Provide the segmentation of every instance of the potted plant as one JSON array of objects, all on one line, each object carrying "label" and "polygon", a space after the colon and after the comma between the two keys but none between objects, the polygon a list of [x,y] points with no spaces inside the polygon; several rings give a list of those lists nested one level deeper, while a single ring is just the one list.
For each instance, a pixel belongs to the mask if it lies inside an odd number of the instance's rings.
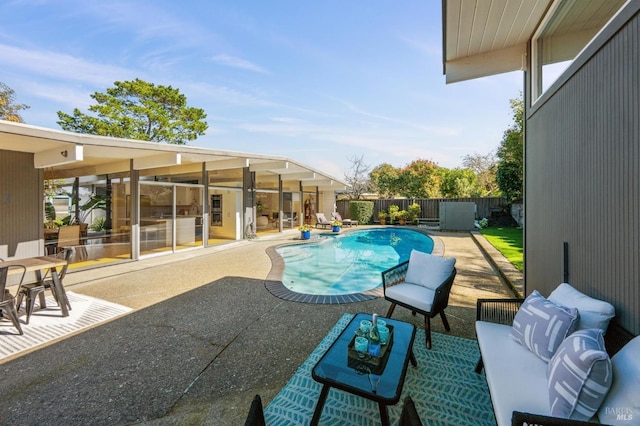
[{"label": "potted plant", "polygon": [[390,224],[394,224],[397,219],[398,221],[398,218],[399,206],[395,205],[391,205],[388,210],[389,214]]},{"label": "potted plant", "polygon": [[310,233],[312,228],[310,225],[306,225],[304,224],[300,226],[299,226],[298,230],[299,229],[301,233],[301,239],[306,240],[310,239]]},{"label": "potted plant", "polygon": [[404,210],[400,210],[397,214],[397,218],[399,222],[400,225],[406,225],[406,222],[409,217],[409,215],[408,211]]},{"label": "potted plant", "polygon": [[413,204],[409,206],[408,210],[409,216],[409,218],[415,226],[419,224],[419,220],[418,219],[420,215],[421,211],[421,206],[417,203],[413,203]]},{"label": "potted plant", "polygon": [[378,218],[381,226],[386,224],[386,219],[388,216],[388,214],[383,210],[382,210],[378,212]]},{"label": "potted plant", "polygon": [[340,230],[342,226],[342,222],[337,220],[333,220],[335,221],[332,221],[332,231],[335,232],[340,232]]}]

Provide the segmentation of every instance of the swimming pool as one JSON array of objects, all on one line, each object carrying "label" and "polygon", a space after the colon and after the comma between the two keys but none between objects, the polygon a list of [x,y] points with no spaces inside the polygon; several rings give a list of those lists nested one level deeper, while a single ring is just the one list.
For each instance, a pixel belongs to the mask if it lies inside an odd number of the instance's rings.
[{"label": "swimming pool", "polygon": [[413,249],[429,253],[433,252],[434,242],[429,236],[421,232],[399,228],[376,228],[368,230],[359,230],[333,236],[326,234],[315,242],[282,246],[276,248],[276,252],[281,256],[285,264],[282,283],[286,288],[294,292],[310,295],[345,295],[366,292],[382,285],[381,272],[409,259],[410,253]]}]

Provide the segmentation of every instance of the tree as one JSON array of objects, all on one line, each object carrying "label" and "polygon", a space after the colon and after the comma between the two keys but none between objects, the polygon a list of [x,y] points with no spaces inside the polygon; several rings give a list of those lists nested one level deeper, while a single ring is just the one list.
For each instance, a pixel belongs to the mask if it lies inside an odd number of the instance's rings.
[{"label": "tree", "polygon": [[398,183],[400,171],[396,168],[389,164],[384,163],[375,167],[369,174],[369,178],[374,191],[378,193],[379,197],[384,198],[393,198],[398,192]]},{"label": "tree", "polygon": [[498,148],[497,155],[499,159],[497,170],[496,179],[499,186],[504,195],[512,202],[522,200],[523,192],[523,162],[524,158],[523,131],[524,104],[521,94],[520,97],[515,99],[510,99],[514,122],[511,127],[504,132],[500,147]]},{"label": "tree", "polygon": [[500,195],[500,190],[496,181],[497,165],[497,160],[494,152],[491,152],[485,155],[481,155],[476,153],[467,155],[463,158],[463,166],[468,169],[472,170],[477,175],[476,184],[479,191],[478,196],[491,196]]},{"label": "tree", "polygon": [[398,194],[407,198],[437,198],[441,196],[440,186],[441,180],[440,167],[433,161],[423,159],[419,159],[412,162],[400,171]]},{"label": "tree", "polygon": [[20,123],[24,122],[20,114],[20,110],[25,110],[30,108],[30,106],[23,104],[15,104],[15,91],[5,84],[0,81],[0,119]]},{"label": "tree", "polygon": [[351,165],[348,173],[345,173],[345,181],[350,187],[346,193],[349,199],[354,200],[359,200],[362,195],[368,190],[369,186],[368,172],[369,172],[371,166],[364,164],[363,155],[359,156],[348,157]]},{"label": "tree", "polygon": [[442,169],[442,181],[440,188],[443,197],[448,198],[462,198],[480,196],[477,184],[477,176],[475,172],[469,169],[454,168],[456,169]]},{"label": "tree", "polygon": [[186,97],[170,86],[155,85],[136,78],[134,81],[114,82],[115,87],[108,88],[105,93],[96,92],[90,96],[98,103],[87,108],[97,116],[86,115],[76,108],[71,115],[58,111],[59,120],[57,123],[65,130],[82,133],[159,142],[182,145],[204,134],[209,125],[204,121],[206,115],[203,109],[188,107]]}]

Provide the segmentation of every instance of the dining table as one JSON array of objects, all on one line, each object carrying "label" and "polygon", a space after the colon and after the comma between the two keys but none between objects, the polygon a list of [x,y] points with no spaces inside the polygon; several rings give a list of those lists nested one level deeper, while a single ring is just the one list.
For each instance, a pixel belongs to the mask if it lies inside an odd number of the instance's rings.
[{"label": "dining table", "polygon": [[[66,259],[50,256],[40,256],[18,259],[14,259],[0,262],[0,267],[17,265],[24,266],[27,272],[35,272],[36,276],[37,282],[43,283],[43,272],[49,271],[50,272],[54,288],[63,317],[69,316],[68,307],[68,300],[61,280],[58,273],[58,268],[64,267],[67,263]],[[19,268],[9,269],[9,275],[23,273]]]}]

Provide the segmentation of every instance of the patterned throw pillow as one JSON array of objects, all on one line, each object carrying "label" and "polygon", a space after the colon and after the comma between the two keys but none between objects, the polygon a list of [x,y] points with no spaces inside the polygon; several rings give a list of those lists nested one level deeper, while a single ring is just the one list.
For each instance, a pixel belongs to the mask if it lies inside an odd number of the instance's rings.
[{"label": "patterned throw pillow", "polygon": [[611,386],[613,377],[611,362],[605,348],[602,330],[598,329],[587,329],[577,331],[565,339],[548,365],[548,385],[551,414],[556,417],[567,418],[579,420],[588,420],[596,413],[603,402]]},{"label": "patterned throw pillow", "polygon": [[543,297],[538,291],[534,290],[525,300],[516,314],[511,331],[511,336],[520,343],[546,362],[550,360],[566,336],[571,334],[576,328],[579,317],[578,310],[574,308],[567,308],[554,304]]}]

